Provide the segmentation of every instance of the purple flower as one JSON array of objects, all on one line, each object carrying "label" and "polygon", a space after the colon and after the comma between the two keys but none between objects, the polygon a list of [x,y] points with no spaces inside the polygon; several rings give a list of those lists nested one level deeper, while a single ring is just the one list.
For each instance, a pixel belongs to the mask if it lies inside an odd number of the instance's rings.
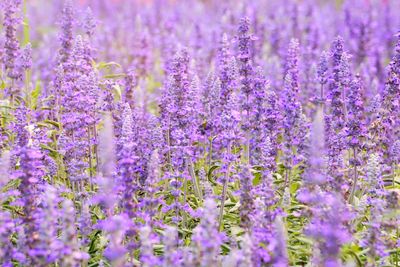
[{"label": "purple flower", "polygon": [[344,51],[343,44],[343,40],[339,35],[332,44],[332,63],[333,67],[331,80],[329,81],[328,92],[328,97],[330,101],[329,110],[330,111],[326,116],[326,140],[328,160],[328,173],[332,178],[332,186],[337,190],[343,190],[347,185],[344,183],[342,170],[343,168],[343,152],[346,146],[345,139],[343,138],[345,135],[344,129],[345,125],[346,115],[345,111],[346,109],[344,100],[346,91],[347,90],[349,76],[347,68],[349,57]]},{"label": "purple flower", "polygon": [[0,230],[0,263],[3,266],[9,267],[13,266],[12,260],[13,262],[15,252],[15,248],[10,240],[12,233],[13,235],[14,229],[14,222],[12,218],[12,216],[10,212],[1,210],[0,213],[0,222],[2,226]]},{"label": "purple flower", "polygon": [[192,243],[193,248],[195,249],[194,254],[194,260],[193,264],[197,266],[213,266],[218,265],[220,252],[222,244],[225,236],[218,231],[217,208],[215,200],[211,199],[205,199],[204,203],[204,207],[202,211],[202,218],[199,225],[193,230]]},{"label": "purple flower", "polygon": [[43,191],[40,197],[40,201],[34,216],[35,223],[38,227],[37,233],[33,234],[34,237],[38,237],[34,247],[29,250],[29,255],[32,264],[44,265],[53,263],[61,257],[63,245],[61,241],[58,237],[58,232],[60,228],[58,220],[60,217],[59,204],[60,198],[57,189],[49,185],[44,185],[42,189]]},{"label": "purple flower", "polygon": [[[87,36],[90,37],[91,37],[94,35],[97,24],[97,22],[90,7],[88,7],[85,12],[83,27]],[[65,9],[65,11],[64,16],[68,16],[66,13],[71,11]],[[65,32],[66,36],[67,35],[69,34]],[[66,20],[65,23],[67,23]]]},{"label": "purple flower", "polygon": [[392,163],[392,155],[390,154],[391,150],[389,148],[391,145],[399,136],[398,130],[396,130],[399,124],[398,117],[400,104],[398,99],[400,82],[399,75],[400,77],[400,35],[398,41],[396,45],[393,57],[388,67],[387,74],[387,79],[383,90],[381,94],[382,102],[382,109],[380,109],[379,120],[382,128],[379,137],[379,142],[381,145],[385,163],[390,166]]},{"label": "purple flower", "polygon": [[[346,225],[352,217],[351,214],[343,202],[341,197],[338,195],[330,193],[322,193],[315,195],[316,201],[313,207],[313,216],[310,223],[305,230],[306,235],[310,236],[317,242],[319,250],[321,254],[319,259],[320,263],[327,266],[329,264],[339,264],[339,260],[338,258],[341,246],[351,240],[351,237]],[[330,265],[328,266],[336,266],[334,265]]]},{"label": "purple flower", "polygon": [[125,258],[128,251],[124,245],[123,242],[125,238],[125,235],[132,226],[132,222],[128,217],[123,214],[119,215],[108,216],[105,220],[99,221],[96,227],[105,231],[107,239],[110,240],[104,252],[104,256],[108,259],[113,266],[121,267],[125,266]]},{"label": "purple flower", "polygon": [[217,56],[218,62],[217,66],[218,68],[218,76],[221,83],[221,91],[220,89],[221,97],[220,95],[221,101],[221,106],[226,105],[234,88],[236,87],[238,72],[235,59],[231,54],[229,45],[229,41],[227,35],[223,33],[218,51],[218,58]]},{"label": "purple flower", "polygon": [[277,244],[274,233],[275,232],[274,223],[277,215],[279,215],[279,209],[275,209],[274,206],[277,202],[277,199],[274,193],[274,188],[271,174],[267,172],[262,178],[263,179],[257,191],[259,196],[255,201],[255,210],[252,216],[253,224],[251,230],[251,237],[253,240],[254,249],[255,251],[252,257],[255,266],[261,266],[267,263],[271,263],[274,258],[272,252],[282,248],[283,247],[277,248],[276,245]]},{"label": "purple flower", "polygon": [[250,149],[252,153],[250,154],[251,163],[257,165],[261,165],[260,154],[261,146],[265,138],[271,133],[265,130],[270,126],[267,121],[267,91],[270,91],[269,85],[263,75],[261,68],[257,68],[256,73],[254,76],[254,97],[253,102],[254,106],[253,111],[250,117],[250,122],[253,126],[251,128],[251,132]]},{"label": "purple flower", "polygon": [[19,69],[20,67],[22,72],[23,71],[30,69],[32,66],[32,46],[29,42],[22,50],[19,58],[18,61]]},{"label": "purple flower", "polygon": [[122,189],[122,195],[121,204],[124,211],[130,218],[134,218],[135,214],[134,207],[135,209],[134,198],[135,194],[138,189],[139,184],[137,163],[139,158],[135,153],[134,149],[136,145],[134,141],[133,128],[133,124],[132,111],[127,103],[124,110],[123,119],[122,133],[120,139],[120,150],[118,154],[118,168]]},{"label": "purple flower", "polygon": [[287,239],[287,230],[285,225],[281,217],[277,216],[274,222],[274,237],[271,241],[270,247],[272,248],[273,252],[273,261],[272,259],[273,266],[283,267],[288,265]]},{"label": "purple flower", "polygon": [[328,53],[324,51],[321,55],[320,60],[318,64],[317,73],[317,78],[318,82],[320,85],[320,94],[318,98],[319,98],[321,102],[324,102],[325,100],[325,94],[324,90],[326,89],[325,86],[328,82],[328,69],[329,71]]},{"label": "purple flower", "polygon": [[135,87],[137,86],[138,80],[137,74],[135,71],[131,70],[129,70],[126,75],[124,79],[125,89],[123,93],[123,98],[124,102],[129,103],[129,104],[132,108],[134,105],[134,95],[133,95]]},{"label": "purple flower", "polygon": [[[213,75],[209,74],[206,81],[205,85],[203,86],[202,95],[202,103],[203,107],[202,108],[204,129],[204,133],[209,141],[219,134],[218,132],[218,116],[220,113],[220,98],[222,87],[221,81],[217,78],[215,79]],[[200,82],[198,78],[195,77],[194,81]]]},{"label": "purple flower", "polygon": [[154,234],[151,227],[147,225],[140,227],[139,233],[141,242],[141,253],[140,258],[141,266],[148,267],[156,266],[160,266],[160,259],[154,255],[153,248],[153,247],[157,242],[158,240],[157,235]]},{"label": "purple flower", "polygon": [[240,219],[241,217],[240,223],[241,227],[247,230],[251,229],[252,221],[251,217],[254,211],[254,200],[252,196],[252,186],[253,176],[249,166],[243,166],[239,178],[241,186],[240,195],[240,201],[241,205],[240,212]]},{"label": "purple flower", "polygon": [[152,64],[153,62],[152,51],[150,34],[148,29],[139,23],[140,24],[136,32],[135,41],[133,45],[133,52],[132,54],[133,60],[132,64],[139,78],[144,77],[151,71]]},{"label": "purple flower", "polygon": [[252,93],[253,88],[252,81],[253,70],[252,63],[251,46],[252,36],[250,33],[250,19],[246,17],[241,19],[238,30],[237,43],[237,53],[236,57],[238,64],[240,79],[241,90],[246,100],[243,104],[243,110],[246,112],[250,112],[249,99]]},{"label": "purple flower", "polygon": [[349,93],[347,97],[348,101],[347,107],[348,115],[346,131],[348,140],[348,147],[359,150],[363,148],[362,140],[365,136],[366,132],[364,118],[364,105],[362,97],[362,92],[363,90],[361,78],[360,76],[356,76],[352,83]]},{"label": "purple flower", "polygon": [[63,228],[61,239],[63,243],[62,251],[62,255],[60,258],[60,264],[67,266],[77,266],[81,264],[89,258],[88,254],[80,249],[79,241],[77,236],[75,216],[75,211],[74,206],[71,200],[65,199],[62,204],[62,230]]},{"label": "purple flower", "polygon": [[91,59],[85,48],[87,44],[81,36],[77,36],[72,52],[69,56],[63,70],[64,75],[60,83],[61,87],[61,96],[59,101],[63,101],[63,106],[61,110],[61,121],[63,125],[63,131],[61,140],[59,140],[60,145],[63,149],[63,154],[70,180],[74,182],[74,187],[80,188],[85,180],[89,180],[90,185],[92,186],[93,169],[92,162],[93,157],[92,152],[92,148],[94,141],[95,124],[97,123],[96,105],[99,94],[98,79],[97,75],[94,71],[90,62]]},{"label": "purple flower", "polygon": [[167,226],[165,230],[164,231],[162,242],[164,246],[163,261],[162,267],[166,267],[173,266],[177,265],[178,267],[180,265],[181,257],[182,257],[180,249],[177,247],[179,246],[178,233],[177,229],[171,226]]},{"label": "purple flower", "polygon": [[71,0],[69,0],[65,2],[62,12],[61,25],[61,31],[62,29],[60,36],[61,48],[59,51],[59,62],[62,64],[67,63],[72,52],[73,44],[73,35],[74,17],[74,13]]},{"label": "purple flower", "polygon": [[316,112],[313,123],[312,124],[310,138],[308,166],[305,172],[304,181],[309,185],[319,185],[323,184],[327,181],[326,177],[325,140],[324,129],[325,131],[324,123],[324,119],[323,108],[319,107]]},{"label": "purple flower", "polygon": [[36,209],[40,202],[40,185],[44,183],[43,177],[44,175],[42,161],[41,161],[43,157],[39,150],[26,146],[21,149],[20,154],[21,166],[18,175],[21,181],[18,189],[21,195],[21,200],[23,208],[24,216],[23,218],[24,232],[26,236],[30,236],[30,238],[26,239],[25,248],[26,255],[32,264],[39,264],[40,262],[39,258],[32,254],[39,245],[40,240],[39,237],[40,222],[38,221]]},{"label": "purple flower", "polygon": [[[304,119],[301,106],[298,98],[299,88],[299,68],[298,64],[299,52],[299,44],[296,39],[292,39],[290,43],[286,60],[284,82],[281,98],[281,107],[283,115],[282,123],[283,129],[283,142],[284,162],[288,172],[289,172],[292,167],[302,160],[301,156],[304,144],[307,125]],[[294,155],[293,151],[296,147],[298,151],[298,155]]]},{"label": "purple flower", "polygon": [[[17,29],[21,21],[20,14],[19,14],[22,1],[20,0],[6,0],[3,5],[4,11],[4,16],[3,25],[5,34],[4,45],[4,62],[7,75],[10,79],[16,80],[21,79],[22,75],[19,70],[17,64],[18,57],[20,56],[20,46],[19,42],[17,38]],[[16,88],[11,88],[11,90],[16,90]],[[16,92],[10,92],[12,94]]]},{"label": "purple flower", "polygon": [[99,135],[99,158],[98,167],[99,173],[97,179],[97,183],[99,186],[99,190],[95,198],[95,203],[98,203],[105,208],[107,214],[111,214],[114,207],[117,201],[117,196],[113,193],[117,188],[115,179],[116,171],[116,158],[115,139],[112,119],[110,114],[106,114],[104,117],[104,127],[101,131]]},{"label": "purple flower", "polygon": [[245,147],[245,157],[247,161],[250,161],[250,148],[251,134],[250,130],[251,126],[250,118],[252,110],[252,103],[254,95],[253,81],[253,77],[252,52],[252,36],[250,33],[250,22],[249,18],[245,17],[240,20],[238,31],[237,42],[237,52],[236,59],[238,64],[239,80],[240,84],[241,100],[240,102],[242,115],[241,121],[242,120],[241,126],[245,133],[246,142]]},{"label": "purple flower", "polygon": [[161,102],[161,121],[165,136],[168,149],[167,153],[173,167],[181,171],[184,166],[185,157],[192,157],[194,152],[192,142],[195,140],[197,128],[196,119],[197,112],[193,104],[195,95],[191,94],[189,67],[189,56],[186,49],[181,49],[175,56],[172,62],[169,79],[164,90],[163,100]]}]

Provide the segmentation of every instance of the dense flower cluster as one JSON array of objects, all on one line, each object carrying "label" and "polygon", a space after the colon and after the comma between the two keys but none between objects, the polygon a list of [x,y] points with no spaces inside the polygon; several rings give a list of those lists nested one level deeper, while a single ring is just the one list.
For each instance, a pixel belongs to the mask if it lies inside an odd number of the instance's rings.
[{"label": "dense flower cluster", "polygon": [[0,51],[0,266],[128,266],[163,267],[222,266],[226,267],[299,266],[400,266],[400,35],[399,0],[285,1],[116,0],[112,1],[88,0],[2,0],[1,4]]}]

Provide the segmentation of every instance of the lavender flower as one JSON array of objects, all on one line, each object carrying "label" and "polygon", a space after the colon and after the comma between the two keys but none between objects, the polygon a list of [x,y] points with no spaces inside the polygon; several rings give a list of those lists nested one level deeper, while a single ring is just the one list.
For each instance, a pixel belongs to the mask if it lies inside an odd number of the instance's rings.
[{"label": "lavender flower", "polygon": [[311,142],[310,147],[308,163],[308,167],[305,173],[304,180],[309,185],[320,185],[326,183],[326,164],[325,153],[324,118],[323,111],[322,107],[319,107],[316,112],[314,120],[311,128],[310,141]]},{"label": "lavender flower", "polygon": [[0,38],[0,119],[0,266],[155,266],[170,267],[209,266],[246,267],[307,265],[314,266],[347,266],[353,263],[348,254],[356,250],[361,266],[398,266],[399,222],[398,165],[400,161],[400,42],[394,32],[398,20],[392,10],[400,10],[400,1],[348,1],[341,6],[329,1],[241,1],[166,1],[162,0],[142,1],[43,1],[3,0],[1,20],[4,32]]},{"label": "lavender flower", "polygon": [[272,255],[275,248],[274,230],[273,223],[279,212],[272,207],[278,202],[274,195],[274,191],[272,183],[271,175],[267,174],[262,182],[259,191],[260,197],[255,200],[255,211],[252,217],[253,221],[253,225],[251,231],[251,237],[253,241],[255,251],[252,257],[253,265],[258,266],[269,263],[274,259]]},{"label": "lavender flower", "polygon": [[144,225],[146,226],[141,227],[139,233],[140,231],[141,247],[141,254],[140,258],[142,266],[147,267],[155,266],[159,266],[160,262],[160,260],[155,256],[153,251],[153,247],[157,240],[152,232],[152,228],[150,226]]},{"label": "lavender flower", "polygon": [[[20,0],[12,1],[14,0],[6,0],[4,3],[4,18],[3,25],[5,32],[4,55],[4,60],[5,68],[7,72],[7,76],[11,79],[16,80],[20,79],[22,74],[18,71],[17,60],[20,54],[20,47],[19,42],[17,38],[17,28],[21,21],[19,13],[22,1]],[[16,88],[11,88],[11,90],[16,90]],[[15,92],[11,92],[12,95]]]},{"label": "lavender flower", "polygon": [[150,70],[152,63],[152,55],[151,51],[152,51],[150,36],[148,29],[143,27],[139,27],[135,40],[133,52],[133,61],[132,65],[133,65],[139,77],[145,77]]},{"label": "lavender flower", "polygon": [[[348,116],[347,125],[348,147],[355,149],[362,149],[363,145],[362,142],[362,138],[364,138],[366,129],[365,130],[364,115],[364,109],[362,97],[362,87],[361,80],[360,76],[356,76],[352,83],[348,96]],[[357,162],[353,164],[358,164]]]},{"label": "lavender flower", "polygon": [[133,199],[138,187],[137,164],[138,156],[134,154],[134,144],[133,138],[134,138],[132,129],[133,129],[132,113],[129,105],[125,105],[124,113],[123,117],[124,119],[124,123],[122,127],[122,135],[120,141],[120,146],[121,146],[118,157],[119,158],[118,165],[119,172],[121,177],[122,189],[122,196],[121,203],[124,210],[127,215],[131,218],[135,217],[134,208],[134,203]]},{"label": "lavender flower", "polygon": [[73,32],[74,18],[74,14],[72,4],[73,3],[69,0],[65,2],[65,4],[62,13],[61,26],[62,32],[60,36],[61,48],[59,51],[59,60],[61,64],[67,63],[69,59],[72,52],[73,42]]},{"label": "lavender flower", "polygon": [[[40,193],[39,189],[39,185],[43,183],[43,175],[41,157],[42,159],[42,154],[37,150],[26,146],[22,148],[20,155],[21,159],[21,167],[19,177],[21,179],[21,183],[19,187],[19,191],[23,197],[22,200],[24,215],[23,221],[25,234],[31,236],[31,238],[27,239],[26,247],[28,255],[32,257],[31,252],[35,249],[39,242],[38,229],[39,225],[35,218],[35,213],[39,200]],[[35,259],[31,259],[33,264],[37,263]]]},{"label": "lavender flower", "polygon": [[96,103],[99,95],[97,82],[97,76],[90,63],[90,56],[85,48],[85,42],[80,35],[75,41],[72,54],[68,56],[68,61],[66,62],[68,69],[64,69],[65,79],[61,83],[61,95],[64,107],[61,111],[61,119],[64,128],[63,137],[60,142],[60,144],[64,151],[64,160],[66,161],[67,169],[74,186],[81,190],[82,184],[85,180],[89,180],[90,185],[93,185],[92,176],[93,178],[92,168],[92,149],[95,124],[97,122],[96,111]]},{"label": "lavender flower", "polygon": [[80,213],[77,222],[79,226],[80,233],[80,237],[82,246],[87,246],[89,243],[89,235],[91,232],[91,227],[92,225],[91,220],[90,207],[88,202],[86,199],[82,199],[81,202]]},{"label": "lavender flower", "polygon": [[387,249],[385,242],[385,236],[380,229],[381,229],[383,223],[384,201],[378,198],[373,198],[368,201],[371,206],[370,210],[371,216],[370,221],[366,223],[367,229],[362,233],[361,246],[369,248],[366,266],[372,266],[376,263],[376,259],[379,258],[383,259],[388,256]]},{"label": "lavender flower", "polygon": [[158,222],[156,218],[156,215],[158,211],[158,207],[164,202],[161,199],[157,194],[161,188],[157,185],[161,180],[160,167],[160,163],[159,154],[158,150],[154,150],[148,163],[148,176],[145,182],[145,186],[146,196],[142,198],[141,204],[142,214],[141,216],[148,226],[150,227],[157,224]]},{"label": "lavender flower", "polygon": [[178,248],[179,243],[177,229],[171,226],[167,226],[164,232],[163,240],[164,248],[163,262],[162,266],[165,267],[177,265],[181,264],[180,263],[180,256],[181,258],[180,252]]},{"label": "lavender flower", "polygon": [[241,210],[240,208],[241,225],[242,227],[247,230],[251,229],[252,223],[252,218],[251,218],[254,208],[254,201],[252,197],[252,187],[251,189],[252,184],[253,176],[250,170],[249,166],[243,166],[242,171],[240,174],[241,192],[240,190],[241,196]]},{"label": "lavender flower", "polygon": [[251,266],[252,264],[252,253],[253,243],[250,237],[250,235],[246,234],[243,237],[242,246],[242,250],[240,254],[238,256],[238,263],[237,265],[241,267],[247,266]]},{"label": "lavender flower", "polygon": [[367,162],[366,168],[365,183],[365,187],[364,191],[370,191],[375,192],[381,188],[382,188],[383,184],[382,177],[382,170],[381,161],[380,157],[376,154],[371,154]]},{"label": "lavender flower", "polygon": [[65,199],[62,204],[63,211],[62,222],[62,227],[63,231],[61,239],[63,243],[61,263],[66,266],[76,266],[87,260],[90,256],[85,252],[81,251],[80,248],[75,225],[75,213],[74,206],[72,201]]},{"label": "lavender flower", "polygon": [[343,40],[341,37],[337,37],[332,44],[332,56],[333,66],[332,77],[329,83],[328,89],[330,102],[330,113],[326,117],[326,143],[328,151],[328,174],[333,178],[332,186],[338,190],[342,189],[339,187],[346,187],[343,180],[343,175],[342,171],[343,167],[343,157],[342,153],[345,148],[344,136],[345,116],[345,109],[344,96],[347,82],[345,80],[347,75],[345,75],[346,71],[344,68],[347,63],[343,63],[348,59],[343,50]]},{"label": "lavender flower", "polygon": [[195,262],[196,266],[213,266],[217,265],[219,261],[220,247],[223,241],[223,235],[218,231],[217,212],[216,202],[212,199],[206,199],[204,203],[203,215],[200,223],[194,230],[192,240],[193,244],[195,248]]},{"label": "lavender flower", "polygon": [[123,243],[126,234],[128,229],[132,227],[132,222],[127,216],[123,215],[119,215],[109,216],[106,220],[100,221],[96,226],[106,232],[106,236],[109,241],[108,245],[104,252],[104,256],[108,259],[113,266],[122,267],[126,265],[125,258],[128,251]]},{"label": "lavender flower", "polygon": [[161,105],[163,127],[166,135],[166,138],[169,149],[168,153],[171,157],[172,165],[181,171],[184,166],[185,157],[194,155],[191,146],[196,129],[193,119],[196,111],[190,106],[191,96],[188,89],[190,85],[189,68],[189,58],[187,50],[182,48],[175,56],[171,66],[171,72],[164,96],[165,103]]},{"label": "lavender flower", "polygon": [[32,66],[32,45],[29,43],[22,49],[21,54],[18,60],[18,64],[21,71],[25,71],[31,68]]},{"label": "lavender flower", "polygon": [[253,96],[253,73],[252,58],[251,45],[252,37],[250,33],[250,20],[246,17],[241,19],[238,30],[238,43],[237,54],[236,59],[237,59],[240,78],[240,88],[243,98],[241,102],[241,110],[243,114],[242,119],[242,127],[246,134],[246,158],[248,162],[250,159],[250,141],[251,137],[250,128],[250,118],[252,110],[251,105],[252,100]]},{"label": "lavender flower", "polygon": [[229,46],[229,42],[228,38],[226,34],[224,34],[221,39],[220,45],[218,51],[218,76],[221,83],[221,91],[220,89],[221,97],[221,106],[226,105],[233,90],[236,86],[235,84],[237,77],[238,70],[237,70],[235,58],[231,55]]},{"label": "lavender flower", "polygon": [[317,78],[318,82],[320,85],[320,94],[318,98],[319,98],[322,103],[325,99],[325,86],[328,82],[328,54],[324,51],[321,55],[317,70]]},{"label": "lavender flower", "polygon": [[13,266],[12,261],[14,257],[15,249],[10,240],[12,233],[13,235],[14,225],[11,214],[9,212],[1,211],[0,212],[0,221],[2,225],[2,227],[0,231],[0,263],[3,266],[9,267]]},{"label": "lavender flower", "polygon": [[[14,222],[12,218],[12,214],[8,211],[0,210],[0,222],[2,226],[0,230],[0,264],[7,266],[12,266],[12,260],[14,256],[15,251],[14,247],[10,241],[11,236],[14,230]],[[3,191],[3,187],[9,182],[10,176],[10,153],[7,151],[3,151],[0,161],[0,191]],[[0,192],[0,202],[3,203],[7,194]]]},{"label": "lavender flower", "polygon": [[10,162],[11,164],[10,152],[8,151],[3,151],[1,155],[0,162],[0,188],[2,188],[9,182],[10,176]]},{"label": "lavender flower", "polygon": [[104,127],[99,135],[99,168],[99,176],[98,178],[99,190],[98,194],[95,198],[95,202],[99,203],[105,207],[107,213],[110,214],[115,205],[117,201],[116,196],[112,193],[117,187],[115,182],[116,166],[116,153],[115,148],[114,133],[111,115],[107,113],[104,118]]},{"label": "lavender flower", "polygon": [[[299,87],[299,71],[298,67],[299,47],[298,40],[292,39],[289,45],[285,68],[284,87],[282,93],[281,109],[283,110],[283,146],[285,167],[287,168],[287,172],[290,172],[291,168],[301,160],[301,153],[295,157],[294,153],[294,149],[303,147],[303,137],[297,133],[305,134],[308,131],[301,130],[308,126],[306,126],[303,120],[302,110],[298,99]],[[287,173],[285,180],[287,181],[288,177]]]},{"label": "lavender flower", "polygon": [[267,128],[266,115],[267,95],[267,91],[270,90],[269,86],[262,73],[262,69],[258,68],[255,75],[254,80],[254,100],[253,100],[255,107],[251,115],[250,119],[250,123],[255,126],[252,127],[251,132],[252,139],[250,141],[251,159],[251,163],[257,165],[262,164],[260,158],[260,147],[269,132],[266,132],[265,129]]},{"label": "lavender flower", "polygon": [[[94,34],[97,24],[92,11],[90,7],[89,6],[86,10],[85,14],[83,27],[87,36],[91,38]],[[64,13],[70,12],[69,10],[65,10]],[[68,16],[68,14],[63,14],[66,16]],[[66,35],[69,33],[65,33]],[[65,26],[66,28],[66,25]]]},{"label": "lavender flower", "polygon": [[[218,134],[217,130],[218,122],[218,115],[220,111],[220,96],[222,88],[222,83],[218,78],[214,79],[213,75],[210,74],[205,85],[203,86],[202,97],[203,113],[205,124],[204,128],[204,132],[209,140],[214,138]],[[193,80],[195,81],[199,81],[198,77]]]},{"label": "lavender flower", "polygon": [[391,160],[390,149],[389,150],[390,144],[394,142],[398,136],[397,131],[395,128],[398,124],[397,120],[398,108],[399,104],[398,103],[399,78],[400,68],[400,38],[399,38],[395,48],[395,53],[388,67],[388,71],[387,78],[382,94],[382,105],[386,107],[380,110],[380,123],[382,128],[382,132],[380,134],[379,143],[386,149],[383,149],[385,163],[390,166],[392,164]]},{"label": "lavender flower", "polygon": [[363,141],[365,134],[366,130],[364,120],[363,104],[361,92],[362,90],[360,77],[358,75],[353,82],[348,96],[348,117],[346,130],[347,130],[348,145],[352,150],[353,156],[350,162],[351,165],[354,166],[354,172],[352,190],[350,195],[351,202],[357,187],[358,173],[357,167],[361,165],[360,154],[364,146]]},{"label": "lavender flower", "polygon": [[137,74],[135,71],[131,70],[129,70],[126,75],[124,79],[125,87],[123,98],[123,99],[127,104],[128,102],[130,106],[133,107],[134,103],[134,99],[133,92],[135,87],[136,87],[138,82],[137,81],[138,79]]},{"label": "lavender flower", "polygon": [[273,252],[274,257],[273,260],[273,265],[276,266],[287,266],[288,262],[288,258],[287,245],[286,246],[287,240],[287,231],[283,221],[281,217],[278,216],[275,220],[274,222],[275,234],[274,238],[272,242]]},{"label": "lavender flower", "polygon": [[60,217],[60,213],[58,205],[60,200],[57,190],[53,187],[49,185],[44,185],[43,192],[40,197],[40,203],[35,212],[35,222],[38,226],[37,236],[38,240],[34,248],[30,250],[29,254],[32,259],[32,264],[44,265],[51,264],[58,260],[61,256],[63,245],[58,236],[58,230],[60,229],[58,220]]},{"label": "lavender flower", "polygon": [[311,221],[307,228],[305,233],[311,237],[317,242],[319,250],[321,252],[319,265],[320,264],[327,266],[337,266],[339,262],[338,256],[342,245],[350,241],[351,237],[346,225],[352,217],[350,213],[339,195],[328,193],[321,193],[315,196],[316,204],[313,208],[313,216]]}]

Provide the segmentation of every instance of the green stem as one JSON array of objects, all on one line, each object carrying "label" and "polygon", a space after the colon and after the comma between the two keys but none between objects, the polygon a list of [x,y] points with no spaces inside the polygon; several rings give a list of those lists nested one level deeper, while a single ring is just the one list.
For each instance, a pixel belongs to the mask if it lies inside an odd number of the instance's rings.
[{"label": "green stem", "polygon": [[93,172],[92,155],[92,149],[90,144],[91,142],[91,134],[90,127],[88,127],[88,141],[89,159],[89,176],[90,190],[93,191],[93,175],[92,170]]},{"label": "green stem", "polygon": [[353,201],[356,189],[358,177],[356,161],[357,157],[356,150],[357,149],[353,148],[354,164],[354,169],[353,184],[351,190],[351,192],[349,198],[349,203],[353,204]]},{"label": "green stem", "polygon": [[[187,184],[187,180],[184,176],[183,180],[184,178],[184,184],[183,182],[184,190],[184,204],[188,203],[187,202],[187,194],[188,188]],[[187,217],[186,212],[183,212],[183,225],[185,229],[187,225]]]},{"label": "green stem", "polygon": [[171,150],[170,133],[170,128],[169,126],[166,132],[166,138],[168,150],[167,154],[167,158],[169,167],[169,170],[172,171],[172,163]]},{"label": "green stem", "polygon": [[[230,172],[230,163],[228,163],[228,167],[226,172],[224,176],[223,190],[222,192],[220,209],[219,216],[219,231],[222,231],[223,229],[223,217],[225,201],[227,193],[228,181],[229,176]],[[228,148],[228,154],[232,153],[231,152],[231,146],[229,143]]]},{"label": "green stem", "polygon": [[208,160],[207,164],[208,166],[208,170],[212,169],[211,168],[212,157],[213,149],[213,139],[211,136],[209,139],[209,149]]},{"label": "green stem", "polygon": [[199,182],[194,170],[194,165],[191,158],[189,156],[188,159],[188,170],[193,182],[194,190],[196,197],[199,198],[200,202],[202,199],[202,194],[200,189]]},{"label": "green stem", "polygon": [[27,1],[25,0],[23,4],[23,18],[24,16],[23,23],[24,21],[23,30],[23,45],[25,45],[29,43],[30,41],[30,31],[28,18],[26,14],[27,14]]}]

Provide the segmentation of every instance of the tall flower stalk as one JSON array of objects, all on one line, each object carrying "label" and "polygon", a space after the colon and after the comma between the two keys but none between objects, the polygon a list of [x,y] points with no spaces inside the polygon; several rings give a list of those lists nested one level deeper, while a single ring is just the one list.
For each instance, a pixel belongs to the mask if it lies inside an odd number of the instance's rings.
[{"label": "tall flower stalk", "polygon": [[358,177],[359,175],[358,170],[362,163],[362,155],[361,155],[364,145],[364,140],[366,131],[364,115],[364,104],[362,98],[362,84],[360,76],[356,76],[351,85],[348,96],[348,117],[346,129],[348,141],[348,145],[352,152],[352,157],[350,161],[350,165],[352,165],[354,170],[353,178],[353,182],[350,193],[349,201],[352,202],[357,187]]},{"label": "tall flower stalk", "polygon": [[245,140],[246,138],[244,156],[246,162],[250,163],[250,143],[251,137],[250,126],[250,118],[252,111],[252,107],[251,103],[253,99],[253,76],[252,53],[251,49],[252,47],[252,36],[250,32],[250,22],[249,18],[245,17],[240,20],[237,41],[238,43],[236,59],[238,63],[238,67],[240,78],[240,88],[243,98],[241,101],[242,123],[242,128],[245,133]]}]

